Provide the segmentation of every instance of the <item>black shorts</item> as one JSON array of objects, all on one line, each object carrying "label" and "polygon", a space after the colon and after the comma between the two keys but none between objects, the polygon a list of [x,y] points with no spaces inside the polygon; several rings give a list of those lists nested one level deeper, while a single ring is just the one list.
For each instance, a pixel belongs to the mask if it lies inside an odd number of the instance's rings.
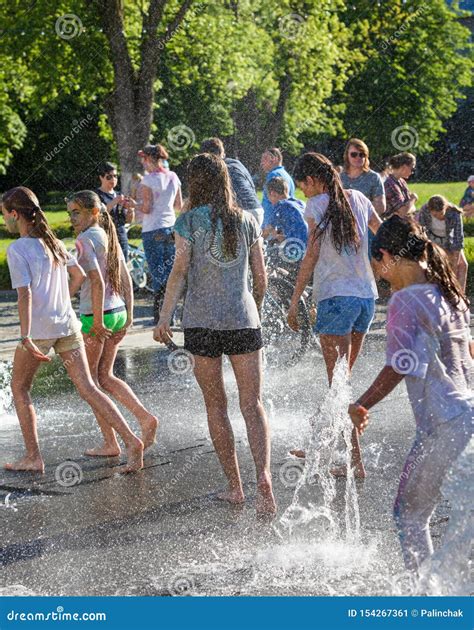
[{"label": "black shorts", "polygon": [[184,328],[184,348],[192,354],[212,358],[217,358],[224,354],[229,355],[236,355],[250,353],[258,350],[263,347],[263,343],[261,329],[217,330],[202,328]]}]

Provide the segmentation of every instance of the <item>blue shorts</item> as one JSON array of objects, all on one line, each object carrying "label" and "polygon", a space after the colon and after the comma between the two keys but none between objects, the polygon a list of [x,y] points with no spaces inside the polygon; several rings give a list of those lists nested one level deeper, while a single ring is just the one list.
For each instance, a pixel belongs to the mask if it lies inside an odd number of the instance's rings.
[{"label": "blue shorts", "polygon": [[314,332],[319,334],[338,335],[346,335],[352,332],[367,333],[369,329],[373,319],[375,311],[375,298],[364,298],[348,296],[337,296],[320,301],[317,305],[317,316],[314,328]]}]

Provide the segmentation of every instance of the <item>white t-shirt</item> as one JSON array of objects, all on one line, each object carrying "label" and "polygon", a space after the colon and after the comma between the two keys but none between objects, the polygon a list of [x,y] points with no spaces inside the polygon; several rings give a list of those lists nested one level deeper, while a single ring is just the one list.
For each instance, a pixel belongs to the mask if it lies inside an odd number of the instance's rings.
[{"label": "white t-shirt", "polygon": [[445,220],[441,220],[437,218],[432,215],[431,218],[432,221],[431,230],[436,236],[441,237],[446,237],[446,222]]},{"label": "white t-shirt", "polygon": [[29,237],[21,237],[10,245],[7,250],[7,258],[13,289],[30,286],[32,298],[32,317],[30,334],[33,339],[54,339],[71,335],[79,331],[81,327],[73,310],[69,293],[67,266],[77,265],[77,261],[68,253],[68,264],[55,264],[48,250],[41,239]]},{"label": "white t-shirt", "polygon": [[[375,211],[372,204],[365,195],[355,190],[346,190],[350,195],[349,202],[354,214],[360,239],[360,244],[357,251],[342,251],[340,255],[334,247],[330,234],[332,229],[330,224],[320,239],[320,255],[314,271],[313,284],[313,298],[316,303],[337,296],[345,296],[365,298],[377,298],[378,294],[375,280],[368,256],[368,222]],[[322,220],[329,205],[329,195],[324,193],[310,198],[307,203],[304,215],[306,220],[313,219],[317,226]]]},{"label": "white t-shirt", "polygon": [[474,379],[474,363],[469,352],[469,310],[455,310],[444,297],[436,284],[427,283],[411,285],[395,293],[389,303],[387,317],[387,340],[386,363],[400,374],[404,374],[408,393],[418,427],[428,432],[435,426],[465,413],[473,413],[474,397],[473,391]]},{"label": "white t-shirt", "polygon": [[[86,273],[95,270],[99,272],[104,282],[104,311],[106,311],[124,306],[125,304],[121,296],[114,292],[107,278],[107,262],[108,240],[106,232],[99,225],[94,225],[79,234],[76,241],[77,256],[78,262]],[[92,305],[92,290],[90,278],[86,278],[81,286],[80,295],[80,311],[81,315],[89,315],[93,314]],[[123,260],[123,254],[120,247],[118,253],[120,259]]]},{"label": "white t-shirt", "polygon": [[173,206],[178,191],[181,185],[181,183],[176,173],[169,171],[157,171],[145,175],[141,182],[141,187],[145,186],[151,189],[153,198],[152,211],[148,214],[143,214],[142,232],[147,232],[163,228],[169,228],[174,226],[176,218]]}]

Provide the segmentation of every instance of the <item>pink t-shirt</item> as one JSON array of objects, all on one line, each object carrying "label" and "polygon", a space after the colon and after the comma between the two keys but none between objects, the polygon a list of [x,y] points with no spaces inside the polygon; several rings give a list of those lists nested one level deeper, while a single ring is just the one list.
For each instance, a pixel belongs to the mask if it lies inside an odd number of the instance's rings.
[{"label": "pink t-shirt", "polygon": [[152,211],[148,214],[143,214],[142,232],[148,232],[163,228],[169,228],[174,226],[176,218],[173,206],[181,183],[176,173],[168,170],[164,170],[146,174],[141,181],[141,187],[145,186],[151,189],[153,198]]},{"label": "pink t-shirt", "polygon": [[386,364],[405,376],[406,386],[418,427],[429,432],[436,425],[473,410],[473,389],[474,365],[469,349],[470,332],[469,327],[469,310],[455,310],[443,296],[438,285],[428,283],[411,285],[395,293],[389,302],[387,318],[387,341]]}]

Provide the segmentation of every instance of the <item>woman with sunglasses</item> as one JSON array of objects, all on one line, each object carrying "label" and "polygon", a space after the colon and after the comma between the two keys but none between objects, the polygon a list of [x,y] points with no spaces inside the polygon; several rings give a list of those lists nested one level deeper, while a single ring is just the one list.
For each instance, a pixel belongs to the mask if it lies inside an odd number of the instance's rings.
[{"label": "woman with sunglasses", "polygon": [[365,195],[371,202],[379,216],[383,215],[386,209],[385,194],[383,182],[379,174],[370,169],[369,150],[366,144],[362,140],[355,138],[350,139],[345,148],[343,169],[341,173],[341,179],[344,189],[350,189],[357,190]]},{"label": "woman with sunglasses", "polygon": [[126,261],[128,260],[128,238],[125,224],[133,222],[134,214],[133,208],[134,204],[132,199],[123,195],[119,192],[115,190],[118,180],[117,170],[114,164],[105,161],[99,168],[98,173],[101,184],[99,188],[95,191],[111,216],[116,229],[118,240]]},{"label": "woman with sunglasses", "polygon": [[389,163],[391,172],[384,183],[386,202],[386,211],[382,218],[386,219],[395,214],[403,218],[411,214],[415,211],[415,204],[419,197],[414,193],[409,191],[406,181],[416,169],[416,157],[412,154],[407,152],[403,152],[389,158]]}]

